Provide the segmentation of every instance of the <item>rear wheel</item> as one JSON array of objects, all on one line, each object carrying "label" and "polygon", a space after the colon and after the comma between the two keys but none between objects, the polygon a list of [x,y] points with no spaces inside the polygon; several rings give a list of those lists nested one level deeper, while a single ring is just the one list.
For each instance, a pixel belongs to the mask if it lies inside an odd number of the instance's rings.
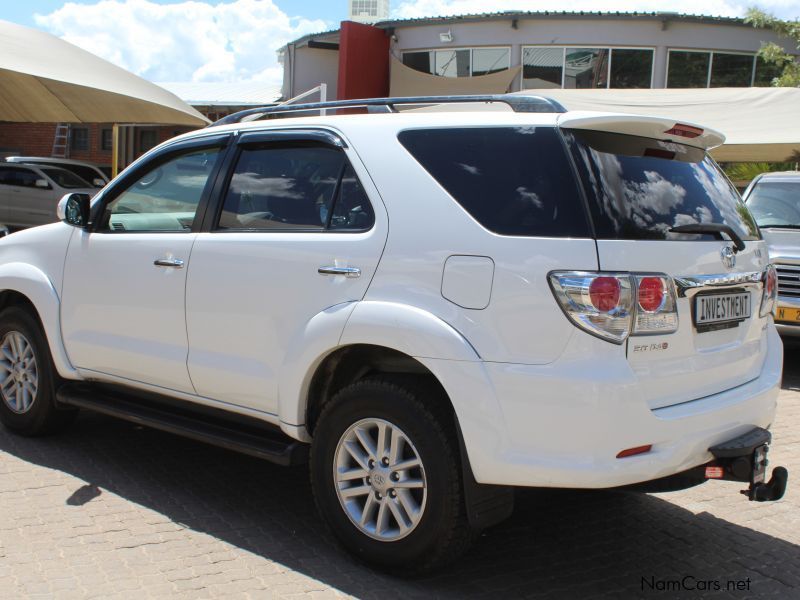
[{"label": "rear wheel", "polygon": [[339,542],[361,560],[390,571],[405,574],[428,571],[454,559],[468,546],[472,534],[465,517],[460,467],[452,417],[431,393],[413,383],[375,378],[357,382],[340,391],[322,410],[314,435],[311,452],[311,476],[315,499],[320,512]]},{"label": "rear wheel", "polygon": [[70,422],[77,411],[57,409],[55,405],[55,386],[58,379],[44,335],[38,322],[30,313],[20,307],[12,307],[0,312],[0,421],[8,428],[23,435],[39,435],[57,431]]}]

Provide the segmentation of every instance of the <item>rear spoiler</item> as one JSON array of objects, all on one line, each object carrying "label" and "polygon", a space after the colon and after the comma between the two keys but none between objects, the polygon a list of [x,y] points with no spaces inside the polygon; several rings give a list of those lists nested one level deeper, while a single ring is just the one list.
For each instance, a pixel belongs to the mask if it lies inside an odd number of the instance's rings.
[{"label": "rear spoiler", "polygon": [[718,131],[690,122],[677,122],[673,119],[627,114],[610,114],[572,111],[559,115],[557,122],[559,127],[566,129],[592,130],[638,136],[683,144],[707,150],[723,145],[726,137]]}]

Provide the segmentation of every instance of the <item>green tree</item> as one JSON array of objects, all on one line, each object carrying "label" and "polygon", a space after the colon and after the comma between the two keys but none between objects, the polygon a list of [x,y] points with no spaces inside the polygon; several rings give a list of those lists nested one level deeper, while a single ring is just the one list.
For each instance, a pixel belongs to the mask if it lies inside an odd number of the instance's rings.
[{"label": "green tree", "polygon": [[[779,68],[781,74],[772,81],[772,86],[783,87],[800,87],[800,65],[791,54],[787,53],[776,43],[764,43],[759,51],[759,56],[767,63],[775,65]],[[757,28],[769,28],[779,35],[791,39],[800,51],[800,20],[788,21],[781,20],[768,13],[756,8],[749,8],[745,20]]]}]

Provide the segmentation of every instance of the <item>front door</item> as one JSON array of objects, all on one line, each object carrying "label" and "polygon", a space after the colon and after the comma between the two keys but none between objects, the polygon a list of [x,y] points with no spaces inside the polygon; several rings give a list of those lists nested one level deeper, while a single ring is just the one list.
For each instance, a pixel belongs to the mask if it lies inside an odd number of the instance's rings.
[{"label": "front door", "polygon": [[62,327],[66,349],[73,365],[101,379],[108,376],[190,393],[194,391],[186,368],[187,346],[184,304],[186,274],[192,246],[198,234],[192,229],[200,219],[223,151],[224,137],[199,143],[181,145],[179,149],[156,156],[108,190],[93,211],[94,226],[72,237],[65,266],[62,306]]},{"label": "front door", "polygon": [[[199,395],[273,414],[277,414],[278,380],[293,345],[300,345],[312,319],[327,309],[335,310],[364,297],[385,243],[388,224],[382,203],[357,159],[340,146],[296,133],[294,139],[255,134],[244,135],[239,141],[235,165],[210,232],[199,234],[193,250],[187,285],[187,326],[190,348],[188,364],[190,374]],[[335,346],[340,330],[329,343]]]}]

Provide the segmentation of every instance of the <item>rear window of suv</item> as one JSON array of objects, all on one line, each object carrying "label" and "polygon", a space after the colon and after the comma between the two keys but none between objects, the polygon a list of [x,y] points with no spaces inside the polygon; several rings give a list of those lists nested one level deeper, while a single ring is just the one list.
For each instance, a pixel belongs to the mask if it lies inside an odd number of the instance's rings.
[{"label": "rear window of suv", "polygon": [[760,235],[754,219],[733,186],[714,162],[700,149],[681,144],[628,135],[593,131],[565,130],[565,135],[587,192],[596,234],[599,239],[654,240],[715,239],[711,234],[680,234],[669,232],[675,226],[699,223],[729,224],[745,240],[759,239]]},{"label": "rear window of suv", "polygon": [[590,231],[580,193],[563,143],[554,127],[518,127],[454,128],[415,129],[401,132],[398,137],[400,142],[439,184],[482,226],[497,234],[513,236],[570,237],[591,237]]}]

